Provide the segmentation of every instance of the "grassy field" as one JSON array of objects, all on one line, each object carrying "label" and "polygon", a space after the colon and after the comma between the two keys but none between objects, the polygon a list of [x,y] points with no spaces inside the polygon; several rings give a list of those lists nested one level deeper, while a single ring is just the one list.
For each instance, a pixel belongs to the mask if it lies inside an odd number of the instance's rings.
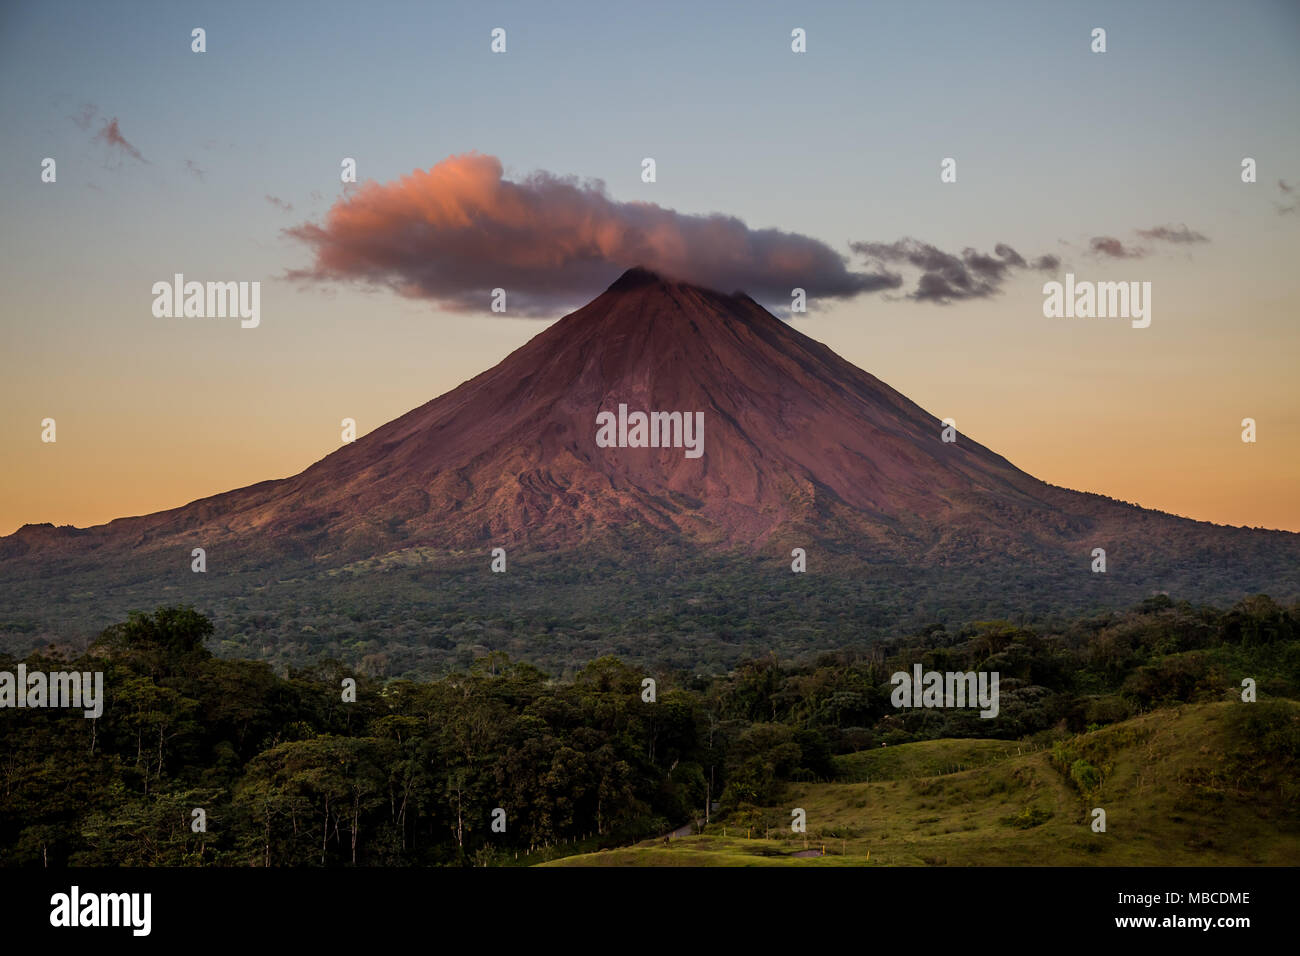
[{"label": "grassy field", "polygon": [[[841,782],[789,785],[783,806],[766,808],[747,820],[719,818],[703,834],[568,857],[545,865],[581,866],[920,865],[1300,865],[1300,778],[1297,774],[1300,703],[1277,701],[1257,704],[1211,703],[1160,710],[1034,751],[1013,742],[985,740],[928,740],[838,758]],[[791,809],[807,811],[807,835],[790,832]],[[1106,811],[1106,833],[1091,830],[1092,808]]]}]

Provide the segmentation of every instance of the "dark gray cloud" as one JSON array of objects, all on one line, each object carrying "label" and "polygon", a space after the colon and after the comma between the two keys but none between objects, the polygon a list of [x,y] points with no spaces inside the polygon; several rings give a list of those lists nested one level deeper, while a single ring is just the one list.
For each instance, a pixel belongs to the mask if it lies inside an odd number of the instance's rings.
[{"label": "dark gray cloud", "polygon": [[1060,264],[1058,257],[1047,255],[1039,256],[1030,263],[1012,247],[1004,243],[996,244],[992,255],[967,247],[959,255],[943,251],[934,245],[911,238],[905,238],[891,243],[862,241],[850,243],[850,248],[870,264],[880,267],[890,264],[905,264],[921,271],[915,289],[906,296],[917,301],[927,301],[945,304],[962,300],[988,297],[997,293],[1014,270],[1054,271]]},{"label": "dark gray cloud", "polygon": [[1201,233],[1190,230],[1186,225],[1182,224],[1178,226],[1157,226],[1150,229],[1138,230],[1138,235],[1146,239],[1162,241],[1181,244],[1206,242],[1210,240]]}]

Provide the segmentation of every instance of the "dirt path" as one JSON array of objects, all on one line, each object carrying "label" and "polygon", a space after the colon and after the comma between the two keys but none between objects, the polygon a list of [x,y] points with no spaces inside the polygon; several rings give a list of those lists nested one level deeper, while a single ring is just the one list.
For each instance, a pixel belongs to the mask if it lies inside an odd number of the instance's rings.
[{"label": "dirt path", "polygon": [[666,834],[663,834],[660,839],[666,841],[692,835],[696,832],[696,823],[688,823]]}]

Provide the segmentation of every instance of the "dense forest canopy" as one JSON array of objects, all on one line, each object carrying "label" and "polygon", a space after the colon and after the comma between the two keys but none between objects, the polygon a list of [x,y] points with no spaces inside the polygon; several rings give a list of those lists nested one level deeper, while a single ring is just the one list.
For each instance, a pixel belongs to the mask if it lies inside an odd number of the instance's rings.
[{"label": "dense forest canopy", "polygon": [[[998,620],[941,628],[791,663],[771,656],[743,661],[727,674],[704,676],[598,658],[561,681],[499,652],[485,653],[468,668],[431,681],[379,680],[329,660],[279,674],[266,662],[217,657],[213,622],[189,606],[163,607],[109,627],[81,655],[48,650],[23,659],[28,671],[103,671],[107,702],[98,720],[69,709],[0,709],[0,860],[9,865],[457,865],[523,863],[572,849],[617,845],[705,817],[738,819],[778,800],[787,781],[832,779],[836,755],[909,741],[945,737],[996,737],[1046,743],[1155,708],[1186,702],[1239,699],[1243,678],[1255,680],[1260,700],[1300,697],[1300,611],[1259,595],[1223,611],[1155,597],[1127,612],[1083,618],[1051,633]],[[890,674],[917,665],[940,671],[998,671],[1002,705],[996,720],[982,720],[976,710],[898,710],[890,703]],[[1285,727],[1278,746],[1296,750],[1296,730]],[[20,661],[0,655],[0,670],[14,671]],[[655,680],[655,700],[646,701],[645,678]]]}]

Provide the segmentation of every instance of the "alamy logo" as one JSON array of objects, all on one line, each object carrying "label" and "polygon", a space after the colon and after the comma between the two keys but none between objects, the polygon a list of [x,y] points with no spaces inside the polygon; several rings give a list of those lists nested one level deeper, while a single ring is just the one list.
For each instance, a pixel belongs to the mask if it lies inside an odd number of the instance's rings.
[{"label": "alamy logo", "polygon": [[596,445],[602,448],[684,448],[686,458],[700,458],[703,453],[704,412],[627,412],[628,405],[620,403],[617,415],[610,411],[600,411],[596,417]]},{"label": "alamy logo", "polygon": [[158,318],[215,318],[240,317],[242,328],[256,328],[260,322],[260,281],[186,282],[182,273],[176,273],[172,282],[160,281],[153,284],[151,291],[155,297],[151,313]]},{"label": "alamy logo", "polygon": [[1066,273],[1064,284],[1053,281],[1045,283],[1042,289],[1044,296],[1043,315],[1049,318],[1131,318],[1132,328],[1147,328],[1151,322],[1151,282],[1094,282],[1086,280],[1075,283],[1074,273]]},{"label": "alamy logo", "polygon": [[85,718],[99,718],[103,709],[103,672],[28,672],[25,664],[19,663],[16,672],[0,671],[0,708],[84,708]]},{"label": "alamy logo", "polygon": [[73,885],[68,893],[56,893],[51,898],[50,925],[56,927],[130,927],[136,937],[148,936],[151,931],[151,893],[81,893],[78,886]]},{"label": "alamy logo", "polygon": [[906,672],[897,672],[892,675],[890,683],[896,685],[891,695],[893,707],[926,708],[959,708],[979,706],[981,718],[995,718],[999,711],[999,672],[923,672],[921,664],[915,664],[911,676]]}]

